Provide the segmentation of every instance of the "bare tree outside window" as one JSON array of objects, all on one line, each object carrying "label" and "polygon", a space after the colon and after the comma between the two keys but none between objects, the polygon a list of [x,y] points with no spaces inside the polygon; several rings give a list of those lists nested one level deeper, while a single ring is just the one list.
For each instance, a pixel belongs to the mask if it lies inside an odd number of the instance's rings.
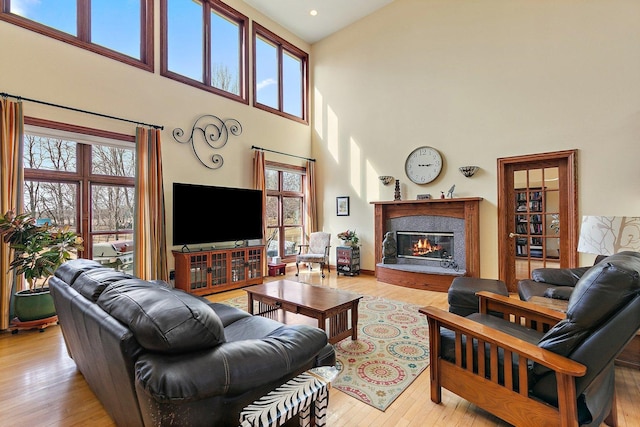
[{"label": "bare tree outside window", "polygon": [[[133,235],[135,203],[134,193],[135,181],[135,154],[133,148],[105,145],[91,145],[50,137],[28,134],[24,136],[23,164],[25,172],[24,195],[24,211],[30,213],[40,221],[55,226],[68,225],[82,236],[86,243],[83,256],[92,257],[113,267],[130,269],[132,265]],[[89,216],[88,221],[81,217],[86,212]]]},{"label": "bare tree outside window", "polygon": [[269,237],[275,233],[267,248],[267,256],[272,257],[278,255],[285,261],[292,260],[296,253],[299,244],[303,243],[303,209],[305,198],[303,189],[304,169],[297,170],[292,167],[291,171],[272,169],[267,166],[266,174],[267,200],[267,224]]}]

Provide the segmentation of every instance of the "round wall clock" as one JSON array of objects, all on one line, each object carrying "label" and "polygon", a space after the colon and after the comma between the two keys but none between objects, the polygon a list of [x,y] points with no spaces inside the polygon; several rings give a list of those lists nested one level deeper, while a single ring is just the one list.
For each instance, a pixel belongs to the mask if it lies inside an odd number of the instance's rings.
[{"label": "round wall clock", "polygon": [[434,148],[428,146],[424,146],[415,149],[410,153],[405,162],[405,171],[408,178],[413,182],[417,184],[426,184],[436,179],[439,175],[441,171],[443,163],[441,154]]}]

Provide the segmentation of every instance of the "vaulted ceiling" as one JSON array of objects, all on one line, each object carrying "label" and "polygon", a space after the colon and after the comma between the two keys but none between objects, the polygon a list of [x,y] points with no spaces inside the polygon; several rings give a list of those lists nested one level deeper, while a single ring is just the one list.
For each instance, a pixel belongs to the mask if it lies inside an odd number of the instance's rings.
[{"label": "vaulted ceiling", "polygon": [[[278,23],[308,43],[312,44],[343,28],[392,2],[394,0],[243,0],[248,4]],[[316,11],[317,15],[311,15],[312,10]]]}]

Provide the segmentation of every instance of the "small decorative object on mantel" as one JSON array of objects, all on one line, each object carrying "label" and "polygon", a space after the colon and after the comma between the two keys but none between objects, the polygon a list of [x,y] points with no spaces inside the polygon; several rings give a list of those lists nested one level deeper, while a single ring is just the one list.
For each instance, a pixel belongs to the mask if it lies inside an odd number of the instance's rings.
[{"label": "small decorative object on mantel", "polygon": [[389,184],[393,181],[394,177],[392,176],[379,176],[379,179],[385,186]]},{"label": "small decorative object on mantel", "polygon": [[417,199],[420,200],[431,199],[431,194],[427,194],[429,193],[425,194],[419,194],[417,195]]},{"label": "small decorative object on mantel", "polygon": [[463,166],[459,168],[460,172],[466,177],[471,177],[478,171],[479,167],[477,166]]},{"label": "small decorative object on mantel", "polygon": [[400,201],[401,199],[400,186],[400,182],[401,181],[397,180],[395,182],[394,201]]},{"label": "small decorative object on mantel", "polygon": [[448,190],[447,195],[448,198],[453,198],[453,193],[455,189],[455,184]]},{"label": "small decorative object on mantel", "polygon": [[[190,135],[187,139],[181,140],[185,133],[183,129],[179,128],[175,128],[172,133],[175,140],[180,143],[191,143],[193,151],[199,161],[206,167],[210,169],[216,169],[221,168],[224,162],[223,157],[219,154],[212,154],[208,162],[203,161],[205,154],[201,153],[202,149],[220,149],[226,145],[230,134],[236,136],[242,134],[242,127],[239,121],[235,119],[227,119],[223,120],[214,115],[203,115],[194,122]],[[196,139],[202,139],[206,144],[199,144],[196,147]],[[200,138],[196,138],[199,134]]]}]

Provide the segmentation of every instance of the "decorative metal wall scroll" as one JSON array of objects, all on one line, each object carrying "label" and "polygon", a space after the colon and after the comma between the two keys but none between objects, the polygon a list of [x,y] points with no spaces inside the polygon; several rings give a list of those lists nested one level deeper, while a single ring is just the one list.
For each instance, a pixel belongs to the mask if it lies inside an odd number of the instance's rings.
[{"label": "decorative metal wall scroll", "polygon": [[211,154],[209,158],[205,151],[212,149],[217,150],[225,146],[230,135],[239,136],[242,132],[242,127],[239,121],[235,119],[229,119],[223,120],[214,115],[203,115],[194,122],[189,138],[183,139],[185,132],[180,128],[175,128],[172,133],[175,140],[180,143],[191,143],[193,151],[198,160],[206,167],[210,169],[217,169],[223,166],[224,160],[220,154],[216,153]]}]

